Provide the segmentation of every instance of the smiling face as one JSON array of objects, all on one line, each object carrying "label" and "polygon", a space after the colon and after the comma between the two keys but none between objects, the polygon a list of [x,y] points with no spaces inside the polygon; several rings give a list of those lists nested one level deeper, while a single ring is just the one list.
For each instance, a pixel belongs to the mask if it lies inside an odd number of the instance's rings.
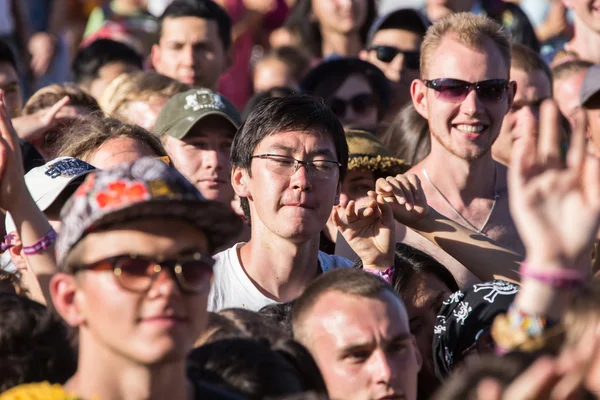
[{"label": "smiling face", "polygon": [[[53,278],[52,295],[58,310],[70,325],[79,327],[79,339],[81,347],[96,349],[111,359],[125,360],[142,365],[153,365],[183,361],[207,323],[206,307],[210,282],[206,283],[206,292],[191,294],[182,292],[168,271],[161,271],[147,292],[134,292],[126,290],[119,284],[113,270],[105,271],[84,271],[74,275],[58,274]],[[80,254],[77,264],[86,265],[117,255],[136,254],[155,259],[177,259],[180,255],[195,252],[210,255],[206,236],[186,222],[170,219],[150,219],[122,224],[119,229],[88,234],[75,250]]]},{"label": "smiling face", "polygon": [[228,168],[232,139],[236,131],[234,126],[222,117],[212,115],[201,119],[183,139],[179,139],[169,136],[165,136],[164,145],[174,165],[191,183],[195,185],[205,198],[229,204],[235,195],[229,179]]},{"label": "smiling face", "polygon": [[[248,198],[250,207],[253,233],[260,231],[298,242],[314,239],[324,227],[333,207],[336,196],[339,192],[339,169],[335,168],[332,175],[326,179],[308,172],[305,166],[300,167],[292,176],[281,175],[269,169],[269,160],[254,158],[250,167],[252,173],[234,166],[232,173],[232,180],[239,196]],[[291,157],[303,161],[329,160],[337,161],[335,145],[329,135],[318,132],[292,131],[272,134],[264,138],[255,149],[253,155],[272,154]]]},{"label": "smiling face", "polygon": [[408,318],[402,302],[390,293],[385,292],[378,298],[370,298],[354,296],[331,291],[322,295],[312,307],[303,329],[308,333],[305,344],[313,355],[323,375],[330,397],[337,399],[369,400],[380,399],[395,399],[416,400],[417,375],[421,365],[421,359],[408,326]]},{"label": "smiling face", "polygon": [[[482,102],[475,90],[471,90],[464,100],[459,103],[448,102],[438,98],[438,92],[425,86],[423,81],[415,80],[410,88],[416,110],[429,121],[430,131],[435,139],[432,143],[432,149],[441,147],[451,154],[468,161],[476,160],[487,154],[500,132],[503,120],[512,103],[512,89],[500,102]],[[453,34],[448,34],[442,40],[439,46],[431,56],[426,79],[451,78],[471,82],[476,82],[494,79],[509,79],[509,68],[504,64],[501,52],[491,40],[487,39],[479,50],[471,48],[458,41]]]}]

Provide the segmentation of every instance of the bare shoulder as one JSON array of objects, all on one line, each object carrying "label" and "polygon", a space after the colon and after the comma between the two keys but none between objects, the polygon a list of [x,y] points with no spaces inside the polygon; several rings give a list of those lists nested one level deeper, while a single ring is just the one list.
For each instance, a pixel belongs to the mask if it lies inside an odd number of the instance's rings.
[{"label": "bare shoulder", "polygon": [[420,162],[411,167],[405,174],[413,174],[417,175],[422,181],[423,176],[422,175],[422,167],[423,161]]}]

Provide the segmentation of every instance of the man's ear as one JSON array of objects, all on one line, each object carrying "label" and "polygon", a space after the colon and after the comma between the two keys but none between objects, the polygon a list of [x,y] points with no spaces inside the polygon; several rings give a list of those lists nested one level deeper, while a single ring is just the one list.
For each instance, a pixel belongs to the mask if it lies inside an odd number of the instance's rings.
[{"label": "man's ear", "polygon": [[77,286],[76,277],[65,273],[57,273],[50,279],[50,293],[54,307],[59,314],[69,325],[74,327],[81,326],[85,321],[84,313],[82,311],[82,304],[83,297]]},{"label": "man's ear", "polygon": [[156,71],[156,66],[160,64],[161,54],[161,48],[160,50],[159,44],[154,44],[151,49],[151,54],[150,58],[151,60],[152,66]]},{"label": "man's ear", "polygon": [[411,83],[410,90],[411,96],[413,104],[417,112],[424,118],[428,120],[428,109],[426,91],[427,89],[424,82],[420,79],[416,79]]},{"label": "man's ear", "polygon": [[251,195],[247,183],[249,178],[247,170],[237,167],[233,167],[231,174],[231,182],[235,192],[240,197],[250,197]]},{"label": "man's ear", "polygon": [[232,42],[229,48],[225,53],[225,68],[223,72],[221,73],[226,73],[231,67],[235,61],[235,55],[233,47],[233,43]]}]

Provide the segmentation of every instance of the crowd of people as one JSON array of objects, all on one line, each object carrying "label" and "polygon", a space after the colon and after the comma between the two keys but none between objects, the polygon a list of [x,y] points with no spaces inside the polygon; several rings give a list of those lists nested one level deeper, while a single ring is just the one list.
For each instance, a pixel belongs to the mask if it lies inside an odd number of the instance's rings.
[{"label": "crowd of people", "polygon": [[600,398],[600,25],[594,2],[572,0],[0,0],[0,207],[4,220],[0,256],[0,400],[55,399],[197,399],[362,400],[389,399],[563,400]]}]

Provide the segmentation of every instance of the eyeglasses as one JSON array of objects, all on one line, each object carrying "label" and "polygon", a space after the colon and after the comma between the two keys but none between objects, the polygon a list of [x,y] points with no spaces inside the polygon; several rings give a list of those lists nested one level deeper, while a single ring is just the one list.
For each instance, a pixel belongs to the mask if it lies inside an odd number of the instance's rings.
[{"label": "eyeglasses", "polygon": [[300,167],[300,166],[304,166],[309,174],[314,177],[322,179],[328,179],[337,175],[341,166],[340,162],[329,160],[323,160],[303,161],[295,159],[291,157],[272,154],[264,154],[260,155],[251,156],[252,159],[256,158],[265,160],[267,169],[280,175],[287,176],[293,176]]},{"label": "eyeglasses", "polygon": [[509,87],[509,81],[504,79],[495,79],[476,82],[472,83],[456,79],[446,78],[439,78],[441,79],[427,80],[424,81],[426,87],[435,90],[439,99],[453,103],[459,103],[463,101],[473,89],[476,91],[477,95],[482,102],[491,103],[497,103],[504,100]]},{"label": "eyeglasses", "polygon": [[369,47],[368,50],[375,51],[376,56],[379,61],[386,63],[390,63],[400,53],[404,55],[404,65],[408,68],[416,70],[420,68],[420,51],[404,51],[392,46],[375,45]]},{"label": "eyeglasses", "polygon": [[189,293],[200,293],[209,289],[215,261],[210,257],[197,253],[175,259],[158,261],[147,257],[130,254],[110,257],[86,266],[78,266],[76,272],[87,271],[112,271],[118,282],[124,289],[135,292],[145,292],[149,290],[156,279],[163,269],[168,270],[182,292]]},{"label": "eyeglasses", "polygon": [[374,104],[374,98],[372,94],[368,93],[363,93],[356,95],[349,100],[345,100],[334,97],[330,99],[327,103],[330,108],[335,115],[340,119],[345,117],[347,110],[348,105],[352,108],[355,113],[361,115],[366,113]]}]

